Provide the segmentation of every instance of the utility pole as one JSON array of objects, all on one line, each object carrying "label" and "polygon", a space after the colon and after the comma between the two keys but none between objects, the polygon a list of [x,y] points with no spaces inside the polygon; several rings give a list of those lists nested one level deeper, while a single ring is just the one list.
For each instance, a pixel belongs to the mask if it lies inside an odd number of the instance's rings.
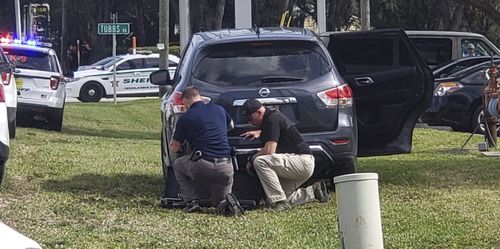
[{"label": "utility pole", "polygon": [[317,22],[318,32],[319,34],[323,33],[327,31],[326,22],[326,5],[325,0],[317,0]]},{"label": "utility pole", "polygon": [[62,13],[61,39],[61,43],[60,48],[61,50],[60,55],[62,67],[66,70],[64,71],[67,72],[71,71],[71,70],[67,62],[67,60],[65,50],[65,45],[66,21],[66,3],[65,5],[66,0],[62,0]]},{"label": "utility pole", "polygon": [[[168,65],[169,43],[169,0],[159,0],[159,42],[157,46],[159,50],[160,57],[159,64],[159,70],[164,69],[168,70]],[[167,92],[168,88],[167,86],[159,86],[159,98],[161,99],[166,92]]]},{"label": "utility pole", "polygon": [[366,31],[370,30],[371,25],[370,22],[370,0],[360,0],[361,18],[361,29],[362,31]]},{"label": "utility pole", "polygon": [[[112,53],[113,59],[113,100],[115,106],[117,103],[117,97],[116,88],[117,84],[116,79],[116,42],[116,35],[114,32],[112,36],[113,42],[112,40],[113,46],[112,44],[113,49]],[[111,13],[111,17],[112,23],[117,23],[117,21],[118,17],[116,12]]]},{"label": "utility pole", "polygon": [[180,36],[180,50],[182,53],[183,49],[187,46],[191,33],[190,20],[190,0],[179,0],[179,14]]},{"label": "utility pole", "polygon": [[20,0],[14,0],[15,10],[16,28],[16,34],[15,38],[20,39],[24,38],[23,33],[22,35],[21,23],[20,6]]}]

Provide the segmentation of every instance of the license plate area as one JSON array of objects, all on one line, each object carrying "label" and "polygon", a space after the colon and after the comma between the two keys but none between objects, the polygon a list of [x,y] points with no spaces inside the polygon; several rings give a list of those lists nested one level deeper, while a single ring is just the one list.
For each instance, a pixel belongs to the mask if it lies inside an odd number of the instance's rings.
[{"label": "license plate area", "polygon": [[[263,105],[265,106],[269,109],[271,110],[275,110],[279,111],[289,118],[292,123],[296,124],[297,122],[297,111],[294,106],[296,105],[288,104],[276,104],[274,105]],[[237,113],[235,123],[238,124],[247,124],[250,122],[249,121],[248,117],[243,115],[243,111],[241,106],[237,107],[236,115]]]},{"label": "license plate area", "polygon": [[22,88],[23,88],[24,81],[22,80],[24,79],[18,78],[15,79],[16,87],[18,90]]}]

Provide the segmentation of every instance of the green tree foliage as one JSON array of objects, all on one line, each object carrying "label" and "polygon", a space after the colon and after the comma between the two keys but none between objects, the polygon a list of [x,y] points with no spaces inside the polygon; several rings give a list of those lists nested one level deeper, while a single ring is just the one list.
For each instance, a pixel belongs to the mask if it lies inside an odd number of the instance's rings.
[{"label": "green tree foliage", "polygon": [[498,45],[500,44],[500,39],[498,35],[500,24],[500,0],[442,0],[438,1],[430,0],[380,0],[378,1],[371,1],[371,25],[376,28],[392,28],[397,27],[414,30],[439,30],[462,31],[481,33]]},{"label": "green tree foliage", "polygon": [[[424,30],[450,30],[475,32],[483,34],[500,46],[500,0],[371,0],[371,25],[375,28],[398,28]],[[111,36],[98,36],[96,32],[97,23],[110,22],[110,12],[116,12],[120,22],[130,22],[131,30],[137,38],[138,46],[154,46],[158,40],[158,0],[64,0],[66,4],[66,31],[64,32],[66,44],[87,40],[93,45],[92,61],[111,54]],[[283,13],[294,3],[294,15],[297,19],[292,22],[292,26],[302,26],[304,17],[311,16],[316,19],[316,0],[296,0],[292,1],[276,0],[252,0],[252,9],[253,23],[259,26],[278,26]],[[214,30],[234,27],[234,4],[236,0],[191,0],[191,29],[193,33],[201,30]],[[354,16],[359,16],[359,0],[326,0],[327,14],[327,30],[341,30],[349,27]],[[53,36],[59,38],[61,34],[62,0],[20,0],[22,6],[32,3],[49,3],[51,7],[51,23]],[[0,32],[15,31],[13,0],[5,0],[0,9]],[[180,0],[170,0],[170,34],[171,40],[178,40],[178,34],[174,34],[174,25],[178,23],[179,15],[178,8]],[[132,42],[124,36],[118,36],[119,51],[126,51]]]}]

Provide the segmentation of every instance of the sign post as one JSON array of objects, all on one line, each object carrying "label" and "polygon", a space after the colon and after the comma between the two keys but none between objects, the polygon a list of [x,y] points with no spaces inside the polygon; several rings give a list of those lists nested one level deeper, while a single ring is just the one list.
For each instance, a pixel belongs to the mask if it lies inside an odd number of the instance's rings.
[{"label": "sign post", "polygon": [[114,103],[116,106],[116,84],[117,86],[116,77],[116,35],[126,35],[130,33],[130,23],[117,23],[117,17],[116,13],[112,13],[111,19],[113,23],[98,23],[97,30],[99,35],[112,35],[112,43],[113,65],[113,93]]}]

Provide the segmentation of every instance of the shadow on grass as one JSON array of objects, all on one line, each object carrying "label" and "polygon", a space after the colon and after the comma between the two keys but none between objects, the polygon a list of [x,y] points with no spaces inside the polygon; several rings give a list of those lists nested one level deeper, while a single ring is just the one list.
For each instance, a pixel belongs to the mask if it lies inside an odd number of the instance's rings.
[{"label": "shadow on grass", "polygon": [[136,131],[120,131],[108,129],[94,129],[96,130],[76,128],[69,126],[71,127],[63,127],[63,133],[71,135],[91,136],[100,137],[112,138],[125,139],[131,139],[152,140],[160,140],[160,132]]},{"label": "shadow on grass", "polygon": [[95,194],[113,198],[130,197],[130,198],[135,197],[142,196],[158,198],[163,190],[163,178],[160,176],[140,175],[118,174],[109,176],[94,174],[87,174],[77,175],[69,179],[61,180],[51,180],[47,181],[43,184],[43,188],[53,192],[66,192],[74,194]]},{"label": "shadow on grass", "polygon": [[398,185],[416,187],[431,187],[444,188],[471,185],[489,188],[494,188],[499,186],[500,170],[498,166],[499,160],[480,156],[476,157],[467,157],[460,154],[462,153],[452,154],[443,153],[442,157],[428,157],[419,158],[402,156],[396,160],[388,160],[382,157],[380,158],[376,157],[361,161],[358,168],[358,172],[374,172],[379,174],[379,180],[381,184]]}]

